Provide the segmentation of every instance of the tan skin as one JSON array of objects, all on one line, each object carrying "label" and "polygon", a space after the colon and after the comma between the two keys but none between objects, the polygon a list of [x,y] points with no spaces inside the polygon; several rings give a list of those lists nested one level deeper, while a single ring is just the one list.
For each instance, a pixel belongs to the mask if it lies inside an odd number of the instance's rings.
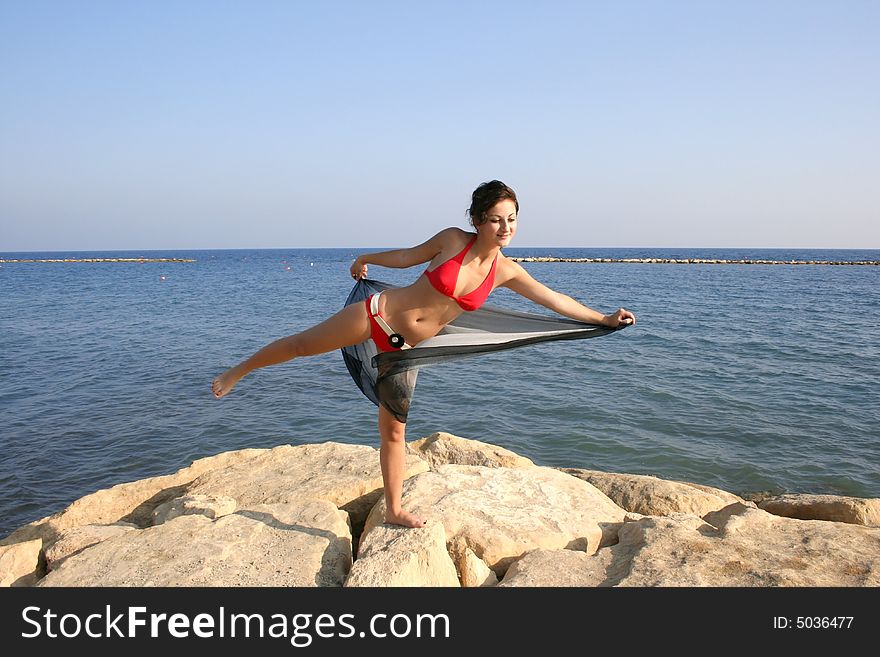
[{"label": "tan skin", "polygon": [[[457,279],[455,297],[463,296],[480,286],[489,273],[493,260],[498,256],[493,289],[503,286],[559,314],[589,323],[613,326],[635,323],[635,315],[622,308],[609,315],[605,315],[545,286],[533,278],[521,265],[506,258],[499,250],[509,244],[516,232],[516,206],[512,200],[502,200],[485,213],[483,222],[476,225],[477,240],[465,257]],[[323,322],[300,333],[276,340],[214,379],[211,390],[218,399],[228,394],[242,377],[255,369],[288,361],[294,358],[319,354],[360,343],[370,338],[370,326],[365,304],[350,304]],[[463,312],[457,302],[435,290],[423,274],[409,286],[387,290],[380,297],[380,312],[389,324],[413,346],[435,335],[447,324]],[[381,405],[377,416],[380,439],[380,464],[383,477],[386,507],[385,522],[409,527],[424,527],[428,520],[403,510],[401,503],[402,489],[406,466],[405,426]],[[358,256],[351,266],[351,276],[356,279],[367,277],[368,264],[394,268],[407,268],[427,262],[429,271],[458,254],[474,235],[458,228],[446,228],[418,246]]]}]

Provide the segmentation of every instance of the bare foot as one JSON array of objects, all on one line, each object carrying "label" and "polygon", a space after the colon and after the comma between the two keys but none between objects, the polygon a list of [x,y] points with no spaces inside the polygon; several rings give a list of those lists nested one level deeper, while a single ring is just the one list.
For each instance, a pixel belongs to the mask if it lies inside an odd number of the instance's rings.
[{"label": "bare foot", "polygon": [[233,367],[228,370],[214,379],[212,383],[212,391],[215,397],[219,399],[230,392],[243,375],[239,373],[237,367]]},{"label": "bare foot", "polygon": [[414,528],[426,527],[427,520],[418,517],[408,512],[401,510],[398,514],[393,514],[386,512],[385,517],[385,523],[392,524],[401,525],[405,527]]}]

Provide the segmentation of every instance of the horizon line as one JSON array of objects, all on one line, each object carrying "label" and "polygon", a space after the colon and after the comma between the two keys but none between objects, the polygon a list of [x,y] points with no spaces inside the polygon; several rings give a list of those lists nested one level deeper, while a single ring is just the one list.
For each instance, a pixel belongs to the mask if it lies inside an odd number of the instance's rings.
[{"label": "horizon line", "polygon": [[[157,248],[105,248],[31,249],[0,250],[3,254],[24,253],[83,253],[106,252],[145,252],[228,251],[291,250],[371,250],[376,249],[389,250],[406,247],[382,246],[274,246],[270,247],[179,247]],[[826,246],[819,247],[785,246],[561,246],[544,246],[519,246],[503,247],[502,250],[513,249],[559,249],[604,250],[649,249],[663,250],[680,249],[707,250],[784,250],[815,251],[824,250],[847,251],[878,251],[880,247],[848,247]]]}]

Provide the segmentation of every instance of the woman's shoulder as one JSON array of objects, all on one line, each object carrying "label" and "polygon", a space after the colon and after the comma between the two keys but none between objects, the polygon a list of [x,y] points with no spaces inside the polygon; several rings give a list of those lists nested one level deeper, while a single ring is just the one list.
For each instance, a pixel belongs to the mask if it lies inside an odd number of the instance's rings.
[{"label": "woman's shoulder", "polygon": [[438,232],[434,237],[446,246],[453,246],[465,244],[476,236],[476,233],[469,232],[455,226],[451,226]]},{"label": "woman's shoulder", "polygon": [[450,226],[440,231],[437,235],[443,235],[463,238],[470,239],[477,235],[476,233],[463,230],[459,227],[455,226]]},{"label": "woman's shoulder", "polygon": [[500,285],[507,281],[518,277],[526,271],[519,262],[510,258],[500,251],[498,255],[496,274],[496,278]]}]

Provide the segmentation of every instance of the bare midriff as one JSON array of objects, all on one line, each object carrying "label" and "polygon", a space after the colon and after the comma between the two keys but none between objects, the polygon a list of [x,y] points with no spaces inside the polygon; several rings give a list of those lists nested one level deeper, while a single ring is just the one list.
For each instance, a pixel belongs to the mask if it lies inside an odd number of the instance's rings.
[{"label": "bare midriff", "polygon": [[444,326],[464,312],[456,301],[437,291],[423,274],[412,284],[406,287],[389,289],[381,294],[379,311],[395,332],[400,333],[409,344],[414,346],[420,342],[436,335]]}]

